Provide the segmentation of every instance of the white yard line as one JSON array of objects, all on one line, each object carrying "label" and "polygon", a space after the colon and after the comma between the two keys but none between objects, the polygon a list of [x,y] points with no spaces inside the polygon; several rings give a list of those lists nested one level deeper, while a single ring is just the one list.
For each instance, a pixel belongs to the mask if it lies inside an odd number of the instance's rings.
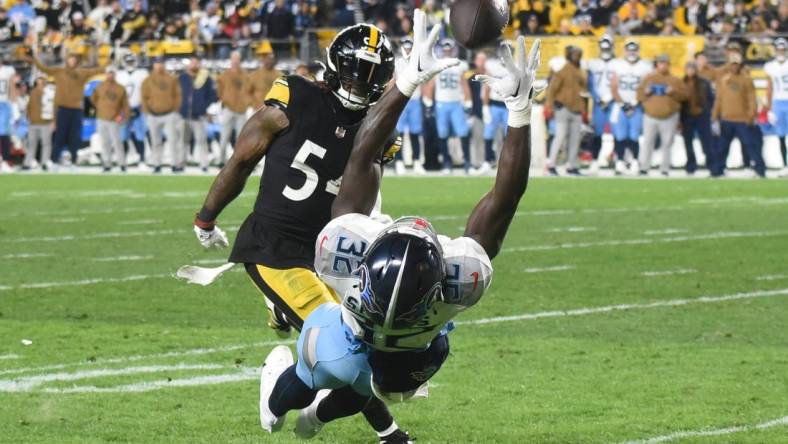
[{"label": "white yard line", "polygon": [[153,219],[143,219],[141,220],[137,220],[120,221],[116,224],[118,225],[145,225],[162,223],[164,221]]},{"label": "white yard line", "polygon": [[219,264],[223,264],[228,262],[226,258],[218,258],[214,259],[201,259],[193,261],[192,262],[192,263],[200,265]]},{"label": "white yard line", "polygon": [[0,257],[0,259],[26,259],[33,258],[50,257],[54,256],[54,253],[17,253],[15,254],[7,254]]},{"label": "white yard line", "polygon": [[574,269],[575,267],[571,265],[561,265],[557,266],[528,268],[522,270],[526,273],[536,273],[545,272],[564,271]]},{"label": "white yard line", "polygon": [[166,278],[173,277],[173,274],[155,274],[153,275],[136,275],[114,278],[95,278],[72,281],[46,282],[22,284],[15,286],[4,286],[0,287],[0,290],[14,290],[37,289],[68,286],[79,286],[100,284],[107,283],[116,283],[136,281],[151,279]]},{"label": "white yard line", "polygon": [[225,365],[209,364],[187,364],[182,363],[174,365],[141,366],[113,369],[100,369],[80,371],[69,373],[55,373],[18,377],[11,379],[0,380],[0,392],[23,392],[28,391],[45,383],[59,381],[74,381],[92,378],[150,373],[157,373],[165,371],[206,370],[213,370],[227,368]]},{"label": "white yard line", "polygon": [[154,207],[152,206],[145,206],[117,208],[85,209],[76,211],[72,210],[48,211],[37,211],[33,212],[21,211],[4,214],[4,217],[19,217],[42,216],[72,216],[76,214],[80,215],[101,214],[131,213],[138,212],[144,212],[155,213],[161,211],[175,211],[193,209],[196,207],[191,205],[174,205]]},{"label": "white yard line", "polygon": [[546,232],[559,233],[569,233],[584,232],[595,231],[598,229],[595,227],[569,226],[571,227],[558,227],[544,230]]},{"label": "white yard line", "polygon": [[640,309],[648,309],[706,303],[716,303],[737,300],[783,296],[788,295],[788,288],[782,289],[752,291],[719,296],[705,296],[689,299],[678,299],[658,301],[647,303],[637,303],[578,308],[574,309],[548,311],[507,316],[495,317],[455,322],[456,325],[477,325],[516,321],[525,321],[546,318],[580,316],[618,311],[624,311]]},{"label": "white yard line", "polygon": [[679,269],[675,270],[651,271],[647,271],[640,273],[644,276],[648,277],[667,276],[681,274],[686,274],[695,273],[698,271],[694,269]]},{"label": "white yard line", "polygon": [[647,230],[642,233],[645,235],[650,235],[671,234],[686,233],[690,231],[688,229],[674,228],[666,228],[664,229]]},{"label": "white yard line", "polygon": [[788,275],[762,275],[764,276],[759,276],[755,278],[756,280],[761,281],[766,281],[781,280],[788,279]]},{"label": "white yard line", "polygon": [[708,429],[692,431],[680,431],[665,435],[649,438],[637,440],[627,441],[621,444],[655,444],[673,441],[675,440],[694,437],[701,437],[720,436],[733,434],[748,431],[764,430],[770,428],[788,425],[788,416],[775,419],[757,424],[736,426],[714,429]]},{"label": "white yard line", "polygon": [[143,256],[133,255],[128,255],[124,256],[104,257],[98,257],[92,258],[93,261],[98,262],[107,262],[128,261],[134,261],[149,260],[155,257],[152,255]]},{"label": "white yard line", "polygon": [[0,371],[0,375],[56,370],[71,367],[125,363],[157,359],[164,359],[177,358],[187,356],[196,356],[228,352],[252,348],[262,348],[279,345],[290,345],[295,343],[295,340],[278,340],[276,341],[271,341],[243,344],[236,344],[224,346],[189,349],[159,353],[139,355],[133,355],[110,358],[99,358],[94,361],[90,362],[85,361],[70,363],[49,365],[45,366],[8,369]]},{"label": "white yard line", "polygon": [[788,235],[788,231],[776,231],[725,232],[719,232],[697,235],[681,236],[661,238],[619,239],[615,240],[556,244],[526,246],[505,248],[501,251],[508,252],[539,251],[548,251],[552,250],[615,246],[642,245],[660,243],[687,242],[691,241],[736,238],[763,237],[771,237]]},{"label": "white yard line", "polygon": [[57,219],[53,219],[52,222],[57,223],[75,223],[82,222],[86,221],[86,218],[61,218]]},{"label": "white yard line", "polygon": [[738,203],[748,203],[764,205],[776,205],[788,203],[788,198],[782,197],[776,197],[768,198],[760,196],[739,196],[735,197],[707,198],[692,199],[688,202],[691,204],[715,204]]},{"label": "white yard line", "polygon": [[259,368],[243,368],[238,372],[225,374],[213,375],[199,376],[187,378],[173,378],[108,387],[83,386],[79,386],[64,388],[46,388],[41,391],[48,393],[137,393],[158,390],[167,388],[188,387],[220,384],[259,379]]},{"label": "white yard line", "polygon": [[14,354],[7,354],[3,355],[0,355],[0,360],[9,360],[18,359],[19,357],[18,355]]},{"label": "white yard line", "polygon": [[78,240],[104,239],[109,238],[139,237],[144,236],[153,236],[180,233],[186,233],[186,230],[180,230],[168,229],[166,230],[154,230],[138,231],[116,232],[103,232],[81,235],[47,236],[35,237],[26,237],[11,239],[7,239],[6,242],[15,243],[40,242],[54,242]]}]

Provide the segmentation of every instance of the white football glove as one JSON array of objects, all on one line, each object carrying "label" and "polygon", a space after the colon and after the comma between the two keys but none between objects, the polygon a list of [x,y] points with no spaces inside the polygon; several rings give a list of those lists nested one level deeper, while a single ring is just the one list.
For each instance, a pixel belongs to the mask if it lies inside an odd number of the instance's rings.
[{"label": "white football glove", "polygon": [[400,92],[410,98],[417,87],[426,82],[445,69],[459,64],[459,60],[455,58],[448,58],[436,59],[433,53],[433,48],[438,38],[441,28],[440,24],[434,26],[427,36],[427,20],[424,12],[417,8],[414,12],[413,41],[413,46],[405,68],[396,80],[396,85]]},{"label": "white football glove", "polygon": [[492,123],[492,119],[493,121],[491,110],[489,105],[484,105],[482,108],[482,120],[484,124],[488,124]]},{"label": "white football glove", "polygon": [[194,227],[194,231],[201,245],[205,248],[226,248],[229,244],[228,239],[224,231],[217,226],[212,229],[214,230],[205,230],[195,225]]},{"label": "white football glove", "polygon": [[[526,59],[525,50],[525,38],[521,35],[517,41],[517,56],[515,61],[511,47],[508,43],[503,43],[504,48],[501,60],[507,74],[503,77],[495,77],[487,75],[476,75],[475,79],[490,87],[495,93],[504,98],[505,105],[509,111],[508,123],[509,127],[518,128],[530,124],[532,90],[540,62],[540,47],[541,43],[540,39],[535,40]],[[534,91],[534,97],[539,91]]]}]

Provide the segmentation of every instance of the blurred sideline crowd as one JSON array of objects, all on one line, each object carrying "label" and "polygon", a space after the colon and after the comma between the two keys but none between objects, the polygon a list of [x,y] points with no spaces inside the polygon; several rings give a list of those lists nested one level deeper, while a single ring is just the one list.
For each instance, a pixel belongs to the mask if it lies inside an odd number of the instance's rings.
[{"label": "blurred sideline crowd", "polygon": [[[549,59],[548,87],[538,101],[543,104],[546,173],[557,175],[596,174],[600,168],[611,168],[616,174],[647,175],[654,165],[664,175],[681,165],[690,175],[704,165],[712,176],[723,176],[728,164],[733,139],[740,141],[741,165],[763,178],[767,166],[763,150],[769,150],[770,166],[788,174],[785,139],[788,129],[788,41],[775,35],[758,41],[766,80],[765,94],[757,96],[746,52],[754,46],[748,26],[728,35],[714,24],[718,18],[768,16],[782,24],[788,3],[630,1],[511,2],[513,33],[561,32],[561,23],[586,11],[589,18],[601,13],[614,23],[592,20],[594,46],[594,58],[565,41],[562,55]],[[117,46],[111,57],[90,63],[91,54],[69,49],[64,43],[57,52],[44,36],[55,33],[68,40],[78,23],[89,28],[84,37],[110,43],[145,38],[131,30],[129,23],[149,25],[151,16],[188,13],[219,14],[221,24],[229,15],[249,17],[274,11],[280,3],[295,11],[293,2],[194,1],[183,11],[185,2],[103,1],[31,2],[12,0],[8,11],[0,10],[0,27],[11,22],[15,28],[10,34],[28,43],[0,54],[0,171],[74,169],[78,164],[101,165],[106,172],[136,164],[140,170],[160,173],[165,165],[177,174],[193,164],[205,172],[224,164],[245,120],[261,105],[275,78],[291,72],[319,82],[322,68],[319,63],[303,63],[298,59],[279,59],[275,41],[257,40],[254,54],[232,43],[210,57],[165,58]],[[397,173],[434,171],[486,174],[494,170],[507,118],[505,104],[473,78],[475,74],[495,74],[502,69],[495,49],[468,52],[446,34],[434,48],[436,55],[462,58],[468,62],[442,73],[412,97],[397,126],[408,146],[392,166]],[[666,53],[649,60],[642,58],[638,42],[611,27],[621,15],[638,16],[668,10],[685,15],[686,33],[709,33],[701,50],[680,67]],[[334,25],[369,19],[394,34],[400,67],[412,44],[407,23],[401,29],[391,23],[409,19],[412,6],[428,10],[431,20],[445,21],[448,2],[399,3],[382,0],[366,0],[343,3],[298,2],[323,22]],[[130,19],[114,35],[106,21],[85,18],[99,8],[117,9]],[[13,9],[32,9],[36,19],[20,26]],[[536,16],[540,25],[537,30],[521,28]],[[779,139],[779,163],[774,162],[777,146],[764,146],[767,135],[771,145]],[[200,21],[190,21],[199,36]]]}]

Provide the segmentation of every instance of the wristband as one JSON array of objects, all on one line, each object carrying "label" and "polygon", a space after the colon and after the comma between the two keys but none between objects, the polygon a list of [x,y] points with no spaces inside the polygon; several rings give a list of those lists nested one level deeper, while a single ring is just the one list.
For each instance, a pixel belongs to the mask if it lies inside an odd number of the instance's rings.
[{"label": "wristband", "polygon": [[216,224],[214,219],[208,222],[207,222],[202,219],[200,213],[195,213],[194,225],[201,229],[208,231],[210,231],[214,229]]}]

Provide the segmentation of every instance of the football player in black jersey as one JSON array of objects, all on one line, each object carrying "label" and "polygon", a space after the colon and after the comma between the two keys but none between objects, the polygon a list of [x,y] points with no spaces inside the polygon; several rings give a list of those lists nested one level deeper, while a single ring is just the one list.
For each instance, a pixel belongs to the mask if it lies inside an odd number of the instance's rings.
[{"label": "football player in black jersey", "polygon": [[[331,220],[331,208],[357,132],[369,106],[378,100],[393,75],[394,55],[388,39],[376,25],[360,24],[345,29],[338,33],[328,49],[325,81],[316,83],[296,75],[279,77],[274,83],[265,100],[265,105],[246,122],[239,136],[232,156],[216,177],[201,209],[194,219],[194,229],[201,244],[207,248],[228,246],[227,236],[216,225],[216,219],[225,207],[241,193],[247,179],[261,159],[266,158],[259,192],[253,211],[240,227],[229,260],[234,263],[243,263],[254,284],[263,294],[270,313],[268,325],[285,338],[293,327],[299,331],[304,320],[312,310],[327,301],[338,301],[338,297],[314,274],[314,243],[318,233]],[[407,434],[399,430],[382,402],[374,401],[364,411],[366,418],[381,437],[381,442],[408,442]],[[399,150],[399,144],[390,138],[381,147],[378,168]]]}]

